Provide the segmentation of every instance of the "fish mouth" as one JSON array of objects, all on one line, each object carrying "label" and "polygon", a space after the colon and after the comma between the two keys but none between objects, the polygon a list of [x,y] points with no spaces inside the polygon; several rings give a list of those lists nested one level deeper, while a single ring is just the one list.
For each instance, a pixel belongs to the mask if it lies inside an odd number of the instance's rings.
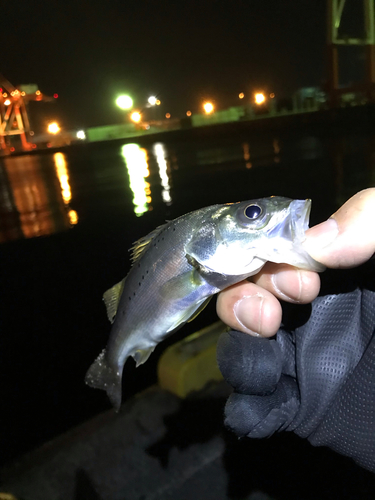
[{"label": "fish mouth", "polygon": [[309,221],[312,203],[310,199],[304,200],[293,200],[290,206],[290,218],[288,226],[289,226],[291,241],[296,253],[298,253],[300,260],[300,266],[316,272],[321,272],[325,270],[325,266],[318,262],[309,255],[302,245],[306,238],[305,232],[309,229]]},{"label": "fish mouth", "polygon": [[309,226],[309,220],[311,209],[312,202],[309,198],[305,200],[293,200],[290,205],[290,222],[289,226],[290,230],[290,234],[293,244],[301,244],[306,238],[305,233]]}]

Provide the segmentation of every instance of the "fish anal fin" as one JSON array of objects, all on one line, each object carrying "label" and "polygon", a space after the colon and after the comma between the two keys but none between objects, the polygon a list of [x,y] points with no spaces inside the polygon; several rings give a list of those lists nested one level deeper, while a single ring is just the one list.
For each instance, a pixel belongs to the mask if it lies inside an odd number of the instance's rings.
[{"label": "fish anal fin", "polygon": [[148,349],[143,349],[135,351],[135,353],[131,355],[134,359],[136,363],[136,367],[146,362],[153,351],[154,351],[155,347],[152,347]]},{"label": "fish anal fin", "polygon": [[108,319],[112,324],[117,312],[118,306],[123,289],[124,288],[125,278],[123,280],[116,284],[111,288],[106,291],[103,295],[103,299],[106,307]]}]

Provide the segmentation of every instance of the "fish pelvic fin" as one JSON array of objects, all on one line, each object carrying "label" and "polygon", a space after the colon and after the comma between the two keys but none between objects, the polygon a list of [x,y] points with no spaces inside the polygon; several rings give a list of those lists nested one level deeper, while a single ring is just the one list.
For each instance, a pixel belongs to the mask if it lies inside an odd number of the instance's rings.
[{"label": "fish pelvic fin", "polygon": [[122,397],[122,370],[116,367],[114,370],[108,363],[105,355],[105,351],[104,349],[98,357],[90,367],[86,374],[85,379],[86,384],[94,388],[105,390],[116,412],[120,409]]}]

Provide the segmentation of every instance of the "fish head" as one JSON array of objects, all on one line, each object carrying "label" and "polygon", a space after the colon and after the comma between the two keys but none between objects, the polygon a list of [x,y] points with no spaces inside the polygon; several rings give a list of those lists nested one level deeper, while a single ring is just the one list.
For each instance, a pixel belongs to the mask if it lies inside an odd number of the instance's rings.
[{"label": "fish head", "polygon": [[324,266],[314,260],[304,249],[302,244],[305,238],[305,232],[308,228],[311,205],[311,200],[294,200],[287,198],[274,196],[274,197],[252,200],[220,206],[212,213],[206,225],[202,227],[194,240],[190,242],[190,255],[203,266],[210,271],[233,277],[237,276],[242,277],[250,276],[260,270],[267,261],[279,263],[285,263],[298,267],[315,271],[324,271]]}]

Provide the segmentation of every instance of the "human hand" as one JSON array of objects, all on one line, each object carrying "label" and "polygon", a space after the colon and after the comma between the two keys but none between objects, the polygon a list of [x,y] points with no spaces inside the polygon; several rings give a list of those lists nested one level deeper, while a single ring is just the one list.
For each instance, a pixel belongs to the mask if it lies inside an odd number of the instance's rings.
[{"label": "human hand", "polygon": [[[366,273],[353,276],[351,271],[340,272],[334,295],[326,291],[310,305],[294,307],[291,323],[285,316],[280,330],[281,308],[277,298],[297,304],[309,303],[319,292],[320,283],[317,274],[294,269],[289,266],[270,266],[254,278],[254,283],[243,283],[222,293],[217,306],[223,320],[233,328],[249,333],[271,336],[278,329],[276,340],[255,337],[238,331],[223,334],[218,343],[218,362],[224,377],[235,388],[226,405],[226,424],[241,436],[264,437],[281,430],[289,430],[309,439],[312,444],[328,446],[342,454],[350,456],[363,466],[375,472],[375,295],[374,288],[374,260],[367,265]],[[375,188],[359,192],[345,204],[327,221],[309,230],[305,245],[312,257],[332,268],[347,268],[360,265],[373,255],[375,248],[375,225],[372,219],[375,212]],[[307,314],[296,328],[295,316]],[[256,319],[248,314],[247,305]]]},{"label": "human hand", "polygon": [[[276,334],[281,324],[282,309],[278,299],[289,302],[303,304],[312,302],[318,295],[320,288],[320,279],[318,274],[314,272],[298,269],[285,264],[276,264],[268,262],[258,274],[245,281],[228,288],[219,294],[217,304],[217,312],[220,318],[233,329],[257,336],[270,337]],[[308,230],[306,234],[305,248],[314,259],[330,268],[347,268],[357,266],[369,259],[375,253],[375,188],[369,188],[358,193],[351,198],[334,214],[326,221]]]}]

